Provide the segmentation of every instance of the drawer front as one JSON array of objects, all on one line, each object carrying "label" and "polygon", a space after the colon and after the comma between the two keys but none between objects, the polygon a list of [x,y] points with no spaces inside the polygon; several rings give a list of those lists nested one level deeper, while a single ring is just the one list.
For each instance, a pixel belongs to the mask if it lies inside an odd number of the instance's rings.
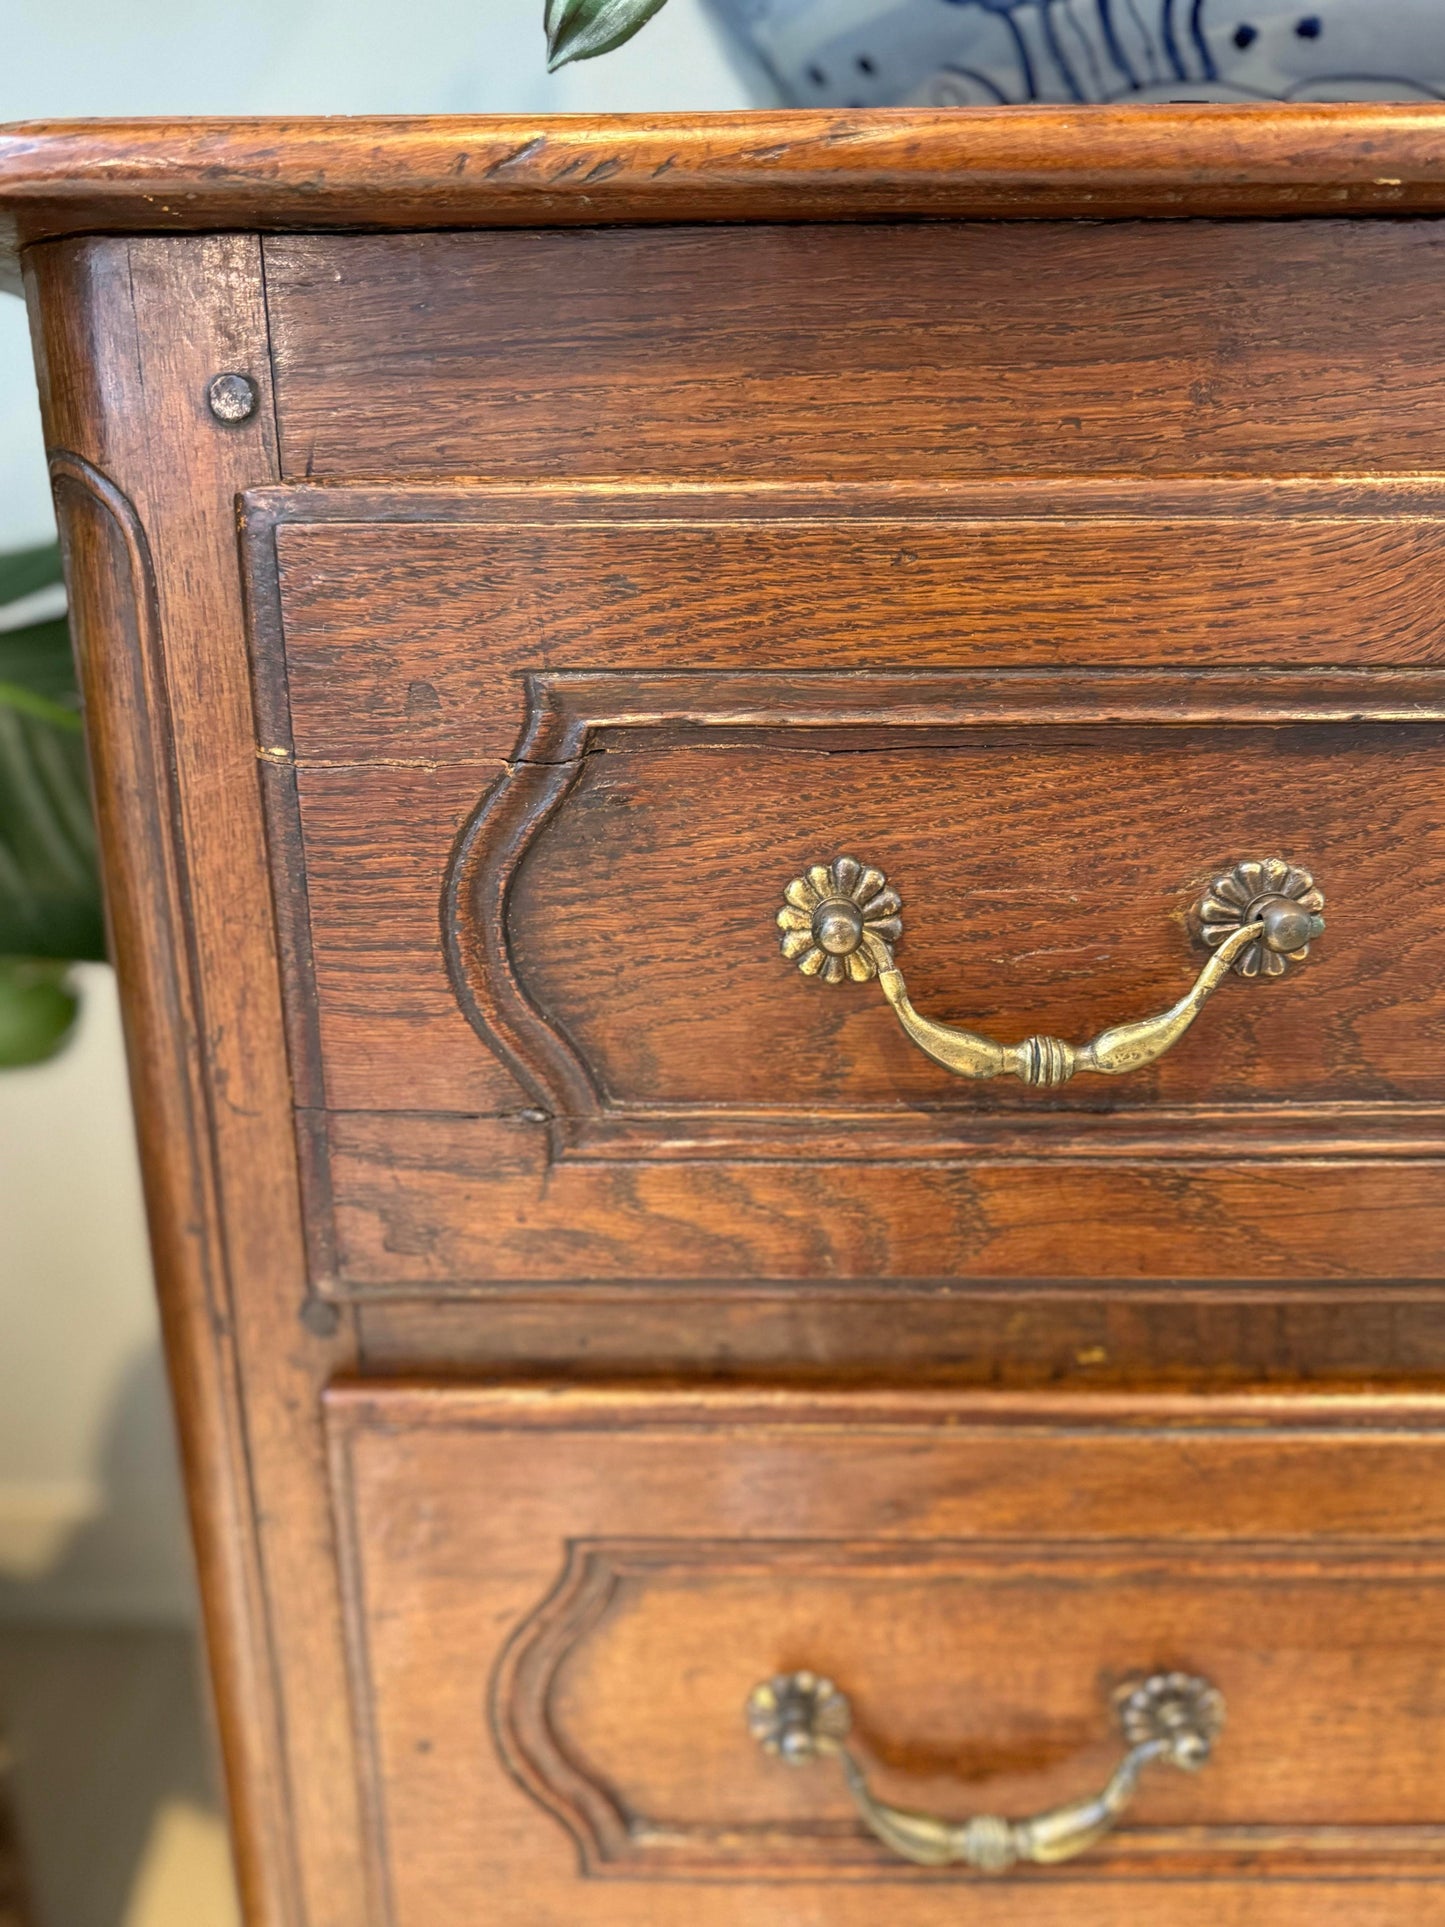
[{"label": "drawer front", "polygon": [[[557,1927],[689,1923],[898,1920],[1105,1923],[1144,1907],[1160,1922],[1438,1919],[1445,1836],[1436,1765],[1445,1706],[1442,1435],[1427,1403],[1047,1399],[1019,1403],[925,1395],[343,1388],[329,1402],[337,1498],[353,1613],[355,1689],[370,1794],[377,1918],[392,1927],[442,1927],[487,1916]],[[851,1751],[879,1801],[958,1822],[979,1812],[1020,1820],[1099,1791],[1124,1751],[1114,1708],[1142,1677],[1183,1673],[1221,1694],[1226,1722],[1202,1771],[1153,1762],[1114,1830],[1076,1858],[999,1873],[910,1864],[862,1825],[834,1757],[792,1771],[766,1750],[767,1709],[743,1716],[756,1684],[810,1670],[831,1680],[852,1706]]]},{"label": "drawer front", "polygon": [[[337,1298],[477,1292],[574,1280],[1431,1279],[1445,1230],[1438,1171],[1445,1143],[1445,858],[1437,801],[1445,768],[1445,649],[1438,632],[1445,515],[1424,484],[1078,483],[895,490],[275,489],[248,500],[260,736],[318,1289]],[[954,1075],[904,1033],[876,982],[820,982],[780,956],[777,920],[790,881],[846,852],[879,870],[904,903],[896,958],[918,1011],[1013,1047],[1030,1036],[1073,1046],[1174,1004],[1210,957],[1192,913],[1239,858],[1279,856],[1314,873],[1328,900],[1326,935],[1279,977],[1227,975],[1176,1047],[1123,1076],[1081,1073],[1055,1088]]]},{"label": "drawer front", "polygon": [[551,232],[271,237],[264,244],[282,473],[289,479],[671,475],[684,480],[931,481],[973,476],[1384,474],[1439,470],[1445,390],[1438,220],[832,223]]}]

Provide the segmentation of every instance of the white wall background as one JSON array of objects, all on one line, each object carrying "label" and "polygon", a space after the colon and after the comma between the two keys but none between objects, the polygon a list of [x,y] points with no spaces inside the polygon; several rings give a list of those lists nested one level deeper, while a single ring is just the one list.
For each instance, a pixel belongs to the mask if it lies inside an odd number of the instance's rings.
[{"label": "white wall background", "polygon": [[[0,1075],[0,1617],[169,1619],[191,1612],[190,1580],[159,1357],[112,978],[99,965],[85,969],[86,1010],[78,1040],[54,1065]],[[0,18],[0,121],[93,115],[667,111],[747,106],[747,93],[696,0],[673,0],[633,43],[606,58],[546,75],[539,0],[244,0],[214,6],[175,0],[10,1]],[[0,550],[45,540],[53,530],[23,306],[0,296]]]}]

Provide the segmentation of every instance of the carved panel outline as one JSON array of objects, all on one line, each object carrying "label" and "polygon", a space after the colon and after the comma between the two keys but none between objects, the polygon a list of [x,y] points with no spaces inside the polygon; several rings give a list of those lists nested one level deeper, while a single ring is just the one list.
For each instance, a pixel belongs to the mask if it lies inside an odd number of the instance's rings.
[{"label": "carved panel outline", "polygon": [[[510,764],[463,828],[449,865],[442,907],[442,936],[454,991],[471,1024],[500,1054],[549,1120],[553,1157],[676,1155],[676,1116],[670,1111],[610,1103],[581,1050],[534,1000],[516,968],[508,932],[512,890],[529,850],[562,809],[596,744],[615,736],[697,742],[716,730],[732,741],[782,731],[882,731],[918,744],[974,727],[1274,727],[1303,724],[1438,723],[1445,721],[1445,672],[1428,670],[1172,670],[650,672],[552,671],[524,676],[525,722]],[[687,1113],[692,1156],[736,1156],[748,1122],[726,1114]],[[863,1120],[867,1155],[884,1154],[900,1134],[916,1149],[918,1121],[881,1116]],[[770,1155],[786,1154],[787,1115],[757,1122],[758,1140]],[[814,1142],[821,1119],[815,1109],[807,1121]],[[1061,1134],[1076,1153],[1077,1131]],[[1424,1125],[1438,1139],[1438,1118]]]},{"label": "carved panel outline", "polygon": [[[1019,523],[1049,526],[1269,523],[1424,526],[1445,520],[1445,501],[1434,478],[1196,477],[1150,478],[1071,476],[875,484],[603,482],[288,483],[249,489],[241,499],[241,544],[250,599],[259,749],[283,950],[301,1157],[321,1217],[311,1216],[318,1276],[332,1274],[328,1130],[295,775],[301,757],[292,739],[277,537],[282,528],[394,526],[558,530],[574,527],[719,527]],[[1445,1152],[1445,1107],[1417,1102],[1155,1106],[1098,1113],[929,1111],[832,1115],[624,1108],[605,1104],[579,1051],[532,1003],[511,968],[503,934],[499,978],[482,986],[481,1000],[515,1019],[514,1035],[541,1056],[521,1077],[547,1121],[545,1139],[551,1159],[851,1160],[944,1163],[1031,1160],[1126,1162],[1233,1159],[1438,1160]],[[1189,686],[1200,700],[1200,722],[1439,721],[1445,712],[1445,670],[1373,668],[1129,672],[1030,670],[958,673],[954,684],[1037,691],[1151,685],[1163,708]],[[507,813],[523,818],[518,787],[531,783],[548,816],[564,804],[569,781],[516,763],[482,801],[462,834],[476,866],[482,820],[512,791]],[[562,672],[519,679],[529,700],[535,685],[600,685],[607,677]],[[541,814],[519,828],[512,873],[546,822]],[[482,1033],[515,1071],[519,1064],[501,1030],[482,1017]],[[686,673],[611,679],[656,689]],[[447,922],[455,923],[458,864],[449,873]],[[471,986],[458,994],[474,1027],[481,1009]],[[455,991],[463,933],[447,944]],[[737,687],[745,678],[717,673],[692,680]],[[1027,714],[1031,726],[1051,720],[1042,704]],[[825,676],[794,676],[794,684],[822,686]],[[567,1090],[582,1099],[577,1115],[566,1109]],[[533,715],[522,726],[519,755],[532,732]],[[621,726],[649,726],[634,709]],[[1116,721],[1148,721],[1144,707]]]},{"label": "carved panel outline", "polygon": [[[1445,1585],[1445,1554],[1383,1543],[1299,1546],[1247,1541],[1190,1547],[1149,1542],[933,1542],[918,1545],[852,1540],[806,1542],[579,1539],[568,1543],[558,1582],[511,1634],[493,1673],[489,1706],[494,1741],[515,1783],[573,1836],[583,1878],[690,1878],[809,1881],[970,1880],[976,1877],[955,1867],[935,1874],[904,1868],[850,1821],[781,1819],[776,1829],[720,1820],[714,1828],[629,1811],[624,1796],[572,1745],[557,1716],[556,1688],[568,1661],[602,1628],[623,1586],[662,1577],[688,1582],[756,1573],[781,1580],[856,1583],[861,1575],[926,1574],[944,1584],[1006,1583],[1039,1573],[1073,1578],[1160,1566],[1203,1582],[1261,1584],[1291,1574],[1324,1585],[1370,1576],[1419,1584]],[[1387,1865],[1396,1873],[1437,1870],[1445,1863],[1445,1821],[1436,1824],[1210,1824],[1126,1827],[1088,1859],[1049,1872],[1049,1881],[1192,1876],[1282,1878]],[[763,1674],[779,1655],[762,1654],[757,1670]],[[1159,1654],[1129,1657],[1147,1669]]]},{"label": "carved panel outline", "polygon": [[[51,448],[48,463],[72,600],[73,639],[85,702],[93,785],[101,796],[121,799],[126,833],[102,820],[102,850],[111,937],[131,966],[128,992],[138,1030],[147,1037],[145,1097],[136,1114],[144,1142],[147,1125],[165,1137],[166,1156],[155,1160],[152,1235],[162,1293],[171,1306],[173,1354],[217,1432],[216,1465],[193,1468],[193,1480],[206,1480],[202,1565],[216,1568],[204,1603],[218,1643],[212,1663],[218,1709],[226,1718],[228,1752],[248,1725],[251,1753],[232,1760],[230,1794],[237,1844],[255,1869],[259,1848],[247,1835],[254,1828],[285,1841],[292,1818],[284,1799],[288,1773],[281,1715],[281,1683],[266,1625],[267,1607],[254,1520],[257,1505],[246,1442],[224,1214],[213,1153],[212,1095],[195,1041],[207,1033],[202,977],[191,934],[191,890],[181,800],[174,766],[170,685],[151,540],[135,502],[113,477],[72,449]],[[78,567],[82,582],[113,597],[117,635],[92,639],[74,577]],[[78,555],[89,514],[104,518],[111,554]],[[289,1894],[293,1875],[284,1851],[272,1853],[270,1873]],[[235,1480],[242,1507],[220,1502],[218,1481]],[[237,1721],[229,1704],[240,1693],[247,1697],[247,1721]],[[193,1266],[193,1284],[179,1275]]]}]

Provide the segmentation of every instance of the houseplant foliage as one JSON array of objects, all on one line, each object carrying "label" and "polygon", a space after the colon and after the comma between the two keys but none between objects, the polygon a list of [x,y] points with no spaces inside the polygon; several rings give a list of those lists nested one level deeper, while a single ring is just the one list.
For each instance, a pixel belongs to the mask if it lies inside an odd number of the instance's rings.
[{"label": "houseplant foliage", "polygon": [[[62,616],[0,629],[0,1067],[37,1063],[55,1052],[67,1038],[78,1010],[69,975],[74,960],[104,958],[106,953],[83,739],[67,622]],[[0,557],[0,624],[9,608],[62,580],[58,547],[49,545]]]},{"label": "houseplant foliage", "polygon": [[573,61],[591,58],[611,51],[628,41],[658,12],[666,0],[546,0],[544,23],[547,37],[549,72]]}]

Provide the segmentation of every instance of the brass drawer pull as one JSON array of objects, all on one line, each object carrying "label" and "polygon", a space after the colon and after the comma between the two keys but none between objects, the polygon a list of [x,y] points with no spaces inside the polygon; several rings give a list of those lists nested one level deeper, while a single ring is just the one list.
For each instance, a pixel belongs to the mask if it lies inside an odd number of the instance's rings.
[{"label": "brass drawer pull", "polygon": [[1102,1791],[1021,1822],[983,1814],[959,1823],[899,1809],[877,1799],[845,1742],[851,1726],[850,1703],[831,1681],[804,1670],[762,1682],[751,1694],[746,1707],[749,1730],[764,1750],[797,1768],[827,1757],[837,1758],[862,1821],[881,1842],[905,1859],[928,1868],[962,1863],[984,1873],[1003,1873],[1020,1861],[1051,1865],[1080,1855],[1108,1833],[1128,1805],[1145,1768],[1157,1760],[1191,1773],[1205,1766],[1224,1721],[1223,1696],[1205,1680],[1178,1673],[1157,1674],[1125,1690],[1116,1701],[1118,1724],[1128,1750]]},{"label": "brass drawer pull", "polygon": [[915,1011],[892,951],[902,934],[901,900],[880,871],[843,856],[828,864],[817,864],[788,885],[779,918],[783,954],[807,976],[829,984],[876,978],[907,1035],[936,1061],[962,1076],[985,1079],[1011,1072],[1031,1087],[1063,1084],[1080,1070],[1114,1075],[1142,1068],[1164,1054],[1184,1035],[1209,997],[1231,969],[1244,976],[1277,976],[1306,959],[1310,943],[1324,931],[1323,896],[1308,871],[1277,858],[1244,860],[1214,881],[1194,911],[1200,937],[1214,952],[1187,993],[1161,1014],[1108,1029],[1081,1047],[1052,1036],[1032,1036],[1015,1045],[1001,1045],[979,1034],[933,1021]]}]

